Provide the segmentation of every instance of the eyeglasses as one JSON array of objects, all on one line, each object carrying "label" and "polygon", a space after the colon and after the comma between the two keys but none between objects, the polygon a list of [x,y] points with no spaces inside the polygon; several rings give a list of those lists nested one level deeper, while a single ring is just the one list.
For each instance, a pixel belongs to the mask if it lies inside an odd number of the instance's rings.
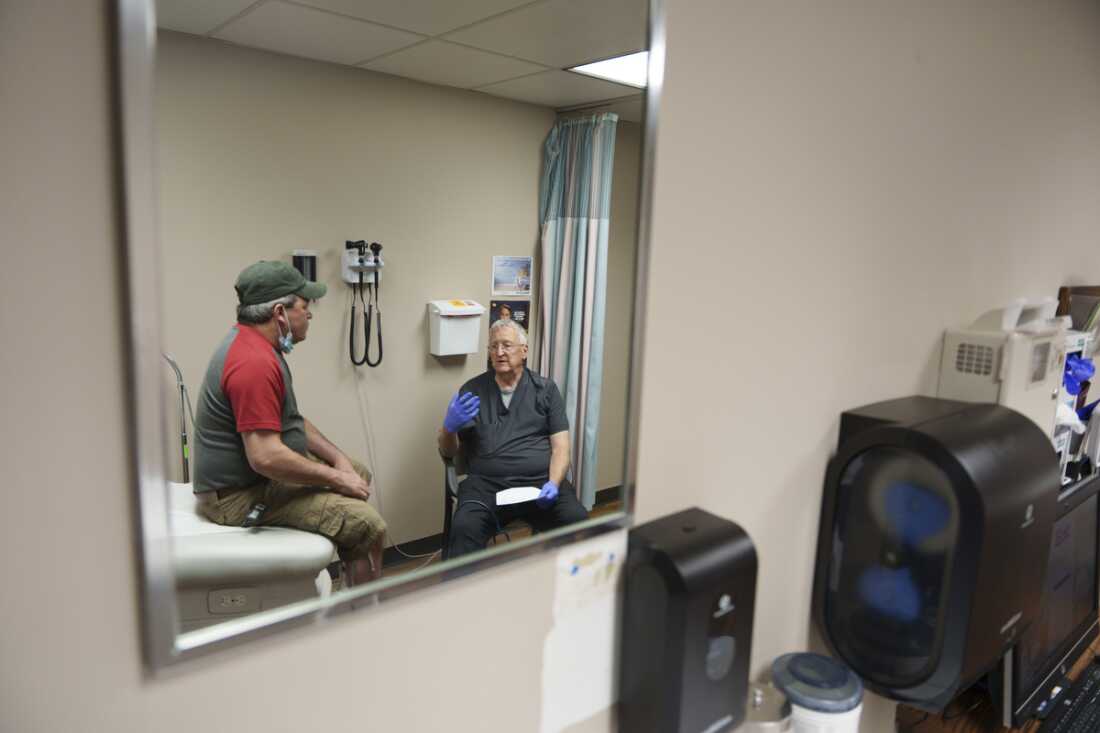
[{"label": "eyeglasses", "polygon": [[493,342],[488,345],[488,351],[491,353],[495,353],[500,350],[507,354],[513,353],[521,345],[508,342]]}]

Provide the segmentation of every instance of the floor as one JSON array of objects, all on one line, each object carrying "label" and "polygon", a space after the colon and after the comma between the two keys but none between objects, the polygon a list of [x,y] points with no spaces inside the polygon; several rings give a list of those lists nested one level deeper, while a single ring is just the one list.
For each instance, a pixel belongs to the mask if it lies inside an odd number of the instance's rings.
[{"label": "floor", "polygon": [[[946,711],[936,716],[904,705],[899,705],[896,714],[896,727],[902,733],[1036,733],[1040,725],[1039,721],[1030,721],[1022,729],[1009,729],[1000,725],[1000,714],[988,696],[970,690],[964,693],[948,707],[959,709],[954,712]],[[1100,638],[1075,661],[1069,677],[1074,679],[1087,667],[1100,652]]]}]

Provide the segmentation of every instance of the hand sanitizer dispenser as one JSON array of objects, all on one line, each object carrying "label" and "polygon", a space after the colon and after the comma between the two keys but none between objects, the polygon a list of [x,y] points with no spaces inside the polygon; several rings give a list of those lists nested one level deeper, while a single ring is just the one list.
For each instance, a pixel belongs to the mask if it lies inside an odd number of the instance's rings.
[{"label": "hand sanitizer dispenser", "polygon": [[738,727],[745,717],[757,571],[756,553],[751,539],[737,524],[694,507],[631,529],[624,578],[623,620],[621,627],[620,729],[632,733],[725,733]]},{"label": "hand sanitizer dispenser", "polygon": [[430,354],[438,356],[461,355],[479,352],[480,321],[486,309],[476,301],[460,299],[429,301],[428,308],[430,339]]}]

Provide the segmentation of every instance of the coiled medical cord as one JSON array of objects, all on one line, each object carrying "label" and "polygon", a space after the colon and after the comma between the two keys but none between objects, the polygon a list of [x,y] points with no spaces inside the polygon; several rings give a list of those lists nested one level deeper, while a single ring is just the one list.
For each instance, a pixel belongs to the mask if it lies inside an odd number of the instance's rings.
[{"label": "coiled medical cord", "polygon": [[356,308],[355,299],[357,294],[363,306],[364,313],[367,318],[368,309],[367,304],[363,297],[363,275],[360,271],[358,285],[353,285],[351,304],[351,319],[349,325],[349,354],[351,361],[354,366],[361,366],[367,362],[369,346],[369,320],[365,320],[366,334],[368,341],[364,346],[363,357],[357,358],[355,354],[355,340]]},{"label": "coiled medical cord", "polygon": [[[351,310],[351,321],[349,325],[349,356],[354,366],[361,366],[365,364],[370,367],[376,367],[381,364],[383,357],[382,318],[379,300],[380,290],[380,282],[376,271],[374,275],[374,283],[369,282],[364,283],[363,272],[359,272],[359,283],[353,286]],[[363,307],[364,319],[364,332],[365,340],[361,358],[355,355],[355,337],[356,311],[355,298],[356,292]],[[378,354],[375,360],[370,359],[370,351],[373,315],[377,311]],[[364,285],[367,291],[367,299],[363,297]]]},{"label": "coiled medical cord", "polygon": [[[364,355],[368,366],[375,367],[381,364],[383,358],[382,315],[380,305],[380,283],[379,274],[376,270],[373,286],[368,282],[369,307],[367,312],[365,334],[366,341]],[[376,361],[371,361],[369,356],[371,337],[372,313],[377,311],[378,355]]]}]

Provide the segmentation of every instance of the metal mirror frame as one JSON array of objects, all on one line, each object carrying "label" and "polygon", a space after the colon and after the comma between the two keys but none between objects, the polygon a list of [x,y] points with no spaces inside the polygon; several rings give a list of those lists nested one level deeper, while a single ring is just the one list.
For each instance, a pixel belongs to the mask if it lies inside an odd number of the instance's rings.
[{"label": "metal mirror frame", "polygon": [[123,308],[127,335],[129,382],[132,388],[128,407],[132,453],[136,563],[139,576],[144,657],[147,674],[155,674],[201,656],[231,648],[271,634],[306,625],[456,579],[495,566],[545,552],[573,542],[631,526],[635,497],[641,367],[648,273],[657,119],[664,74],[665,36],[662,0],[649,0],[649,68],[639,185],[634,311],[632,325],[624,466],[623,511],[569,526],[396,577],[341,591],[337,596],[302,601],[186,633],[179,633],[169,533],[167,459],[163,449],[165,405],[161,383],[161,295],[154,124],[155,0],[108,0],[114,15],[113,135],[116,153],[117,195],[122,270],[126,285]]}]

